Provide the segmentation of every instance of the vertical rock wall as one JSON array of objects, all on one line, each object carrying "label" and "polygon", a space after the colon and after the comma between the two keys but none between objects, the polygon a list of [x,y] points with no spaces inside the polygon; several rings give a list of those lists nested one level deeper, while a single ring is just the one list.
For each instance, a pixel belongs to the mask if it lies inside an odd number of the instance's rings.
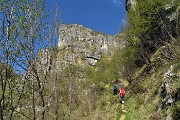
[{"label": "vertical rock wall", "polygon": [[95,65],[96,64],[98,60],[102,58],[102,56],[108,56],[112,55],[113,51],[118,47],[118,45],[116,41],[113,36],[104,34],[102,33],[96,32],[88,28],[81,26],[83,25],[71,24],[62,24],[60,27],[60,36],[58,44],[59,50],[62,51],[62,60],[67,63],[67,61],[70,63],[75,64],[78,62],[77,60],[83,61],[91,65]]}]

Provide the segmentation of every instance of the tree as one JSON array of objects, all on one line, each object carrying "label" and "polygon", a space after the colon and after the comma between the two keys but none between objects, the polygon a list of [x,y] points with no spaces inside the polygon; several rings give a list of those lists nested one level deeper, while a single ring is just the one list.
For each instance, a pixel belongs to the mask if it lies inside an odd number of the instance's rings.
[{"label": "tree", "polygon": [[[128,24],[127,28],[125,32],[127,36],[126,38],[129,44],[130,45],[138,48],[138,54],[136,63],[139,63],[136,65],[141,66],[145,64],[145,63],[149,64],[150,63],[149,58],[152,53],[156,51],[158,47],[162,45],[166,42],[172,40],[177,37],[179,33],[177,28],[179,24],[178,16],[180,16],[175,12],[179,10],[178,8],[180,4],[177,0],[174,4],[171,0],[147,0],[145,1],[139,1],[137,5],[136,4],[136,9],[130,9],[128,12]],[[174,14],[176,13],[177,16],[175,21],[171,21],[167,16],[170,14]],[[168,4],[171,7],[167,7]]]},{"label": "tree", "polygon": [[[54,23],[54,32],[47,30],[47,26],[46,22],[45,1],[43,0],[34,0],[30,1],[18,0],[9,1],[3,0],[0,3],[1,4],[0,9],[0,18],[1,23],[0,24],[1,28],[0,33],[0,48],[1,50],[0,57],[1,55],[0,62],[5,68],[1,73],[1,82],[2,93],[0,99],[1,104],[0,105],[0,113],[1,119],[8,118],[12,119],[13,114],[15,111],[20,115],[29,119],[33,118],[34,120],[38,118],[37,107],[38,105],[42,108],[40,113],[41,119],[45,119],[45,112],[47,108],[48,101],[46,101],[45,97],[45,89],[44,89],[46,82],[46,77],[47,71],[42,72],[41,66],[42,68],[43,66],[41,62],[43,58],[36,58],[41,49],[43,49],[46,47],[47,43],[51,44],[52,43],[57,44],[56,41],[58,33],[59,19]],[[22,72],[19,74],[23,75],[22,80],[16,78],[9,78],[11,70],[9,66],[10,66],[17,71]],[[47,53],[47,59],[45,64],[49,64],[50,53]],[[32,110],[32,114],[27,115],[26,109]],[[51,32],[52,38],[47,39],[46,35],[50,34]],[[29,107],[30,103],[29,99],[33,100],[32,101],[32,109]],[[8,102],[9,97],[10,95],[11,100],[15,97],[14,101]],[[15,94],[15,92],[19,92],[19,95]],[[50,41],[53,37],[54,41]],[[18,90],[14,90],[14,88],[18,88]],[[45,52],[48,52],[47,47]],[[21,109],[20,111],[17,109]]]}]

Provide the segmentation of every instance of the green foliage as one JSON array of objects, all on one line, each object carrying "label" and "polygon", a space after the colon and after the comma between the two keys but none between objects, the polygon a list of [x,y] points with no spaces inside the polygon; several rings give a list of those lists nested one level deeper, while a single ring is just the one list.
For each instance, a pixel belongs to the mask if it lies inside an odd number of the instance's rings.
[{"label": "green foliage", "polygon": [[180,102],[177,102],[176,105],[172,110],[172,116],[174,120],[179,120],[180,118]]},{"label": "green foliage", "polygon": [[125,120],[132,120],[132,117],[131,112],[128,112],[125,117]]},{"label": "green foliage", "polygon": [[[136,56],[137,52],[136,47],[132,46],[127,46],[127,47],[121,50],[117,50],[116,52],[112,57],[112,66],[119,67],[117,66],[122,67],[132,65],[134,64],[136,60]],[[117,70],[117,68],[114,69]]]},{"label": "green foliage", "polygon": [[136,67],[135,66],[135,62],[137,58],[137,52],[136,47],[132,46],[127,46],[126,48],[117,50],[112,57],[112,60],[110,66],[110,70],[111,74],[115,80],[117,80],[121,77],[124,78],[130,82],[131,82],[132,78],[134,75],[134,71]]},{"label": "green foliage", "polygon": [[[136,5],[135,9],[130,9],[128,12],[128,23],[125,32],[126,36],[126,40],[127,40],[129,45],[136,47],[138,50],[137,59],[138,57],[138,62],[143,64],[137,64],[141,67],[144,63],[148,63],[148,60],[151,54],[156,50],[158,46],[164,44],[163,41],[166,41],[172,37],[169,36],[173,36],[175,34],[176,28],[171,26],[175,26],[175,24],[179,24],[178,22],[174,23],[172,23],[168,20],[167,16],[175,13],[180,4],[180,3],[176,1],[173,4],[171,0],[145,0],[143,1],[138,1],[137,5]],[[172,35],[168,34],[171,33]]]},{"label": "green foliage", "polygon": [[119,120],[122,114],[122,108],[120,103],[119,105],[118,105],[116,110],[117,114],[116,117],[117,115],[116,120]]},{"label": "green foliage", "polygon": [[[112,61],[115,66],[113,69],[121,71],[121,73],[124,73],[120,70],[124,67],[129,69],[131,64],[134,68],[135,62],[142,62],[145,68],[142,68],[141,74],[137,75],[133,82],[132,82],[128,88],[130,91],[131,96],[126,96],[126,108],[128,111],[125,120],[129,120],[134,119],[132,120],[157,119],[164,119],[166,116],[163,110],[161,111],[157,111],[160,109],[162,100],[159,96],[160,92],[160,87],[162,83],[164,68],[170,62],[166,61],[167,64],[157,68],[153,64],[160,61],[156,61],[157,56],[152,65],[149,59],[153,52],[155,52],[161,44],[160,41],[166,41],[168,37],[162,35],[167,33],[159,33],[159,31],[165,31],[163,27],[169,28],[171,23],[165,23],[167,22],[165,18],[167,14],[170,15],[176,10],[179,5],[178,1],[174,2],[174,6],[171,3],[173,2],[170,0],[141,0],[140,2],[139,0],[135,9],[130,9],[128,12],[128,24],[125,31],[125,38],[127,41],[127,47],[123,50],[119,50],[113,57]],[[178,50],[179,44],[175,43],[178,47],[174,47],[171,45],[172,52],[171,52],[174,59],[179,60],[179,50]],[[173,116],[176,120],[179,115],[179,107],[173,108]],[[177,73],[180,69],[180,65],[177,61],[173,72]],[[175,79],[173,86],[175,88],[179,87],[179,79]],[[173,7],[167,10],[167,5],[173,6]],[[142,59],[142,57],[144,61],[140,61]],[[145,66],[144,63],[148,63]],[[180,106],[177,103],[176,106]],[[163,52],[166,54],[166,51]],[[171,58],[171,62],[173,61]],[[124,72],[128,73],[128,71]]]},{"label": "green foliage", "polygon": [[175,66],[173,70],[173,72],[178,73],[176,72],[180,71],[180,62],[176,64],[175,65]]},{"label": "green foliage", "polygon": [[162,25],[161,22],[161,13],[164,8],[166,4],[170,2],[170,0],[146,0],[142,1],[139,1],[136,7],[136,9],[133,9],[129,10],[128,15],[128,19],[129,25],[130,25],[128,30],[128,34],[134,35],[138,37],[139,37],[144,33],[152,29],[154,29],[154,27],[158,27],[158,26]]},{"label": "green foliage", "polygon": [[89,78],[89,83],[87,83],[91,85],[95,85],[94,88],[95,92],[100,95],[103,94],[104,94],[105,86],[110,83],[111,83],[111,81],[115,80],[115,76],[113,75],[111,70],[112,70],[110,66],[111,66],[110,63],[110,61],[103,59],[105,60],[100,60],[96,66],[92,67],[90,67],[90,66],[86,68],[86,74],[88,77],[86,78]]},{"label": "green foliage", "polygon": [[150,29],[155,28],[153,27],[158,27],[158,25],[160,25],[161,16],[160,13],[161,15],[161,10],[165,8],[163,7],[172,0],[144,0],[146,1],[139,2],[138,6],[139,12],[139,14],[142,19],[142,26],[140,26],[146,28],[146,26],[150,27]]}]

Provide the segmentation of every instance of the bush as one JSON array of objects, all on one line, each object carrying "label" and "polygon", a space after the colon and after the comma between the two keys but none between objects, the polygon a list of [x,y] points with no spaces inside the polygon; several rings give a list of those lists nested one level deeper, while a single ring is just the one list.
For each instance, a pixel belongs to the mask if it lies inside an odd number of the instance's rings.
[{"label": "bush", "polygon": [[177,23],[169,23],[171,22],[167,20],[167,14],[173,14],[176,10],[178,7],[180,3],[176,1],[173,5],[173,6],[170,11],[167,11],[165,7],[167,4],[172,6],[170,3],[173,2],[170,0],[146,0],[142,1],[138,1],[138,4],[137,4],[135,9],[130,9],[128,13],[128,23],[127,27],[125,31],[126,35],[126,38],[129,44],[137,48],[138,50],[137,65],[141,67],[142,65],[146,63],[150,64],[149,58],[151,54],[155,52],[158,47],[164,44],[164,41],[170,41],[168,40],[172,38],[172,36],[174,37],[177,31],[175,33],[175,27]]},{"label": "bush", "polygon": [[180,102],[177,102],[175,107],[174,107],[172,111],[173,115],[172,116],[174,120],[179,120],[180,118]]},{"label": "bush", "polygon": [[110,69],[112,76],[113,74],[115,79],[116,79],[120,77],[122,77],[129,81],[130,82],[131,82],[133,77],[134,77],[134,72],[136,67],[135,62],[137,58],[136,57],[137,52],[136,47],[132,46],[128,46],[122,50],[121,49],[117,50],[113,56],[112,55],[112,60],[110,65]]},{"label": "bush", "polygon": [[149,119],[150,120],[161,120],[162,119],[160,115],[161,114],[152,114]]},{"label": "bush", "polygon": [[143,93],[147,91],[145,87],[144,89],[144,86],[139,83],[142,83],[138,80],[134,80],[131,85],[132,86],[130,86],[132,91],[134,94]]},{"label": "bush", "polygon": [[174,68],[173,72],[178,73],[176,72],[180,71],[180,62],[176,64]]}]

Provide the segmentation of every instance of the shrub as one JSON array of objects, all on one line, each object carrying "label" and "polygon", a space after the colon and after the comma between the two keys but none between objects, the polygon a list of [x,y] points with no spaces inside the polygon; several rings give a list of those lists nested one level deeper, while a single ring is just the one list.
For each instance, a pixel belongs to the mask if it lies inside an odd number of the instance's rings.
[{"label": "shrub", "polygon": [[167,11],[165,7],[167,4],[171,6],[171,0],[146,0],[142,1],[138,1],[138,4],[137,4],[135,9],[130,9],[128,13],[128,23],[125,31],[127,40],[130,45],[136,47],[138,50],[137,65],[140,66],[144,66],[142,65],[146,63],[150,64],[149,58],[151,54],[155,52],[158,47],[164,44],[164,41],[167,41],[172,38],[173,34],[177,34],[175,32],[175,27],[177,23],[170,23],[170,21],[167,21],[166,16],[167,18],[167,14],[173,14],[173,12],[175,12],[178,7],[180,3],[176,1],[173,5],[174,5],[170,11]]},{"label": "shrub", "polygon": [[173,108],[172,113],[173,113],[172,116],[174,120],[179,120],[180,118],[180,102],[177,102],[175,107]]},{"label": "shrub", "polygon": [[176,72],[180,71],[180,62],[176,64],[174,68],[173,72],[178,73]]},{"label": "shrub", "polygon": [[161,114],[152,114],[149,119],[150,120],[161,120],[162,119],[160,115]]},{"label": "shrub", "polygon": [[117,50],[113,56],[112,55],[112,60],[110,65],[110,69],[112,76],[113,74],[115,79],[121,77],[122,77],[129,81],[130,82],[131,82],[134,75],[134,71],[136,67],[135,64],[136,58],[136,54],[137,52],[136,47],[132,46],[128,46],[122,50],[121,49]]}]

